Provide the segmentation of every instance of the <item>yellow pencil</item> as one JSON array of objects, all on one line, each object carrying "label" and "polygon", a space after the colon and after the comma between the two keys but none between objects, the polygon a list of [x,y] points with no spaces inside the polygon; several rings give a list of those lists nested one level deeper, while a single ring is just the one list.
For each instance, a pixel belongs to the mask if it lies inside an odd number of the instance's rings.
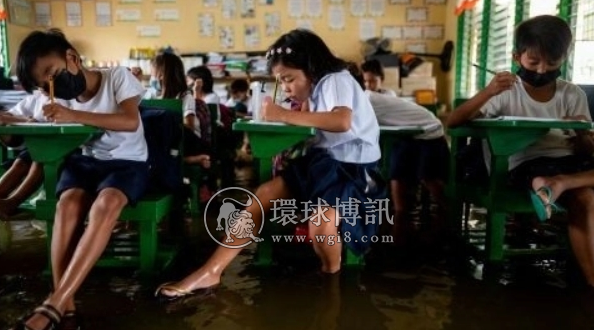
[{"label": "yellow pencil", "polygon": [[276,102],[278,87],[280,79],[280,74],[277,74],[275,77],[275,84],[273,94],[273,103],[277,103]]},{"label": "yellow pencil", "polygon": [[53,76],[50,76],[49,79],[49,90],[50,104],[53,104],[54,102],[54,85]]}]

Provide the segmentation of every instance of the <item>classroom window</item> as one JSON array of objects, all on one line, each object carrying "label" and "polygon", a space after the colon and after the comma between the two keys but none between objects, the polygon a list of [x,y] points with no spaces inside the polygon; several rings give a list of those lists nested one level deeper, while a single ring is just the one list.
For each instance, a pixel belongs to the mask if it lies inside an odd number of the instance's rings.
[{"label": "classroom window", "polygon": [[594,1],[588,0],[579,0],[574,2],[572,8],[571,23],[573,30],[575,42],[573,51],[570,55],[570,64],[568,74],[571,81],[577,84],[594,84],[594,55],[592,51],[594,48]]}]

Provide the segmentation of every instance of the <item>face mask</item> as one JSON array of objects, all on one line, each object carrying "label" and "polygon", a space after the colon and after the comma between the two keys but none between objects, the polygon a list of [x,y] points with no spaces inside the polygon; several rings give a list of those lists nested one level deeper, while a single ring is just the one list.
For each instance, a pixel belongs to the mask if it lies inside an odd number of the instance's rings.
[{"label": "face mask", "polygon": [[546,85],[556,80],[561,74],[560,69],[550,71],[540,74],[535,71],[525,69],[524,67],[520,67],[517,72],[517,75],[524,81],[530,85],[534,87],[541,87]]},{"label": "face mask", "polygon": [[54,96],[59,99],[68,100],[74,99],[83,93],[86,89],[86,80],[83,73],[79,68],[78,74],[73,74],[65,69],[63,71],[54,77]]},{"label": "face mask", "polygon": [[160,82],[157,78],[153,77],[151,77],[149,83],[151,88],[155,89],[157,91],[161,91],[162,88]]}]

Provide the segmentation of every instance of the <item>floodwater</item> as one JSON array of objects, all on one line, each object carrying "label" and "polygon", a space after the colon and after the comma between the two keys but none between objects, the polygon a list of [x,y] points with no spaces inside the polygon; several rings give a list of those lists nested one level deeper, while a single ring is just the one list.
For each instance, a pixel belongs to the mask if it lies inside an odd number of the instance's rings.
[{"label": "floodwater", "polygon": [[[276,250],[275,265],[263,268],[253,266],[254,244],[245,249],[226,271],[222,280],[222,286],[214,296],[164,305],[153,298],[154,289],[160,282],[179,279],[202,263],[216,246],[210,239],[196,235],[189,239],[171,268],[150,281],[141,280],[133,270],[94,269],[75,298],[84,322],[84,329],[110,330],[129,329],[367,329],[409,329],[413,330],[468,329],[594,329],[594,290],[583,287],[579,274],[565,256],[551,259],[526,259],[510,261],[491,278],[484,280],[482,264],[458,244],[451,243],[444,249],[421,243],[415,243],[402,247],[375,245],[363,269],[345,269],[337,276],[323,276],[317,272],[317,260],[309,244],[287,244]],[[44,300],[50,289],[50,280],[43,272],[46,266],[46,236],[39,223],[27,220],[0,222],[0,329],[7,329],[21,316]],[[484,226],[480,211],[475,211],[471,223],[474,229]],[[250,180],[249,170],[238,173],[238,184],[247,186]]]}]

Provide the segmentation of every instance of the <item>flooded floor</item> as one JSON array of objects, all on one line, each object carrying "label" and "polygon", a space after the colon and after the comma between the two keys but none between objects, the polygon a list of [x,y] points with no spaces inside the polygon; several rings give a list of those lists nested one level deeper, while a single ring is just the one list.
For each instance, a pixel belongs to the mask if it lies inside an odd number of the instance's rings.
[{"label": "flooded floor", "polygon": [[[77,305],[84,321],[84,329],[110,330],[127,329],[402,329],[420,330],[469,329],[594,329],[594,293],[569,279],[574,271],[563,258],[556,260],[525,260],[510,262],[492,280],[483,279],[482,264],[467,256],[465,249],[450,244],[448,248],[436,249],[424,244],[413,244],[405,248],[376,245],[368,257],[364,269],[345,269],[337,276],[322,276],[317,271],[317,260],[310,246],[303,244],[286,244],[276,250],[274,267],[261,268],[252,265],[256,245],[249,245],[223,274],[222,286],[213,296],[194,300],[189,299],[173,304],[163,304],[153,298],[154,288],[164,281],[180,279],[203,262],[215,247],[215,243],[197,234],[187,241],[173,266],[150,281],[142,280],[131,270],[94,269],[76,297]],[[43,301],[50,289],[50,278],[43,274],[46,267],[46,236],[40,223],[23,220],[0,223],[0,329],[8,329],[15,320]]]}]

